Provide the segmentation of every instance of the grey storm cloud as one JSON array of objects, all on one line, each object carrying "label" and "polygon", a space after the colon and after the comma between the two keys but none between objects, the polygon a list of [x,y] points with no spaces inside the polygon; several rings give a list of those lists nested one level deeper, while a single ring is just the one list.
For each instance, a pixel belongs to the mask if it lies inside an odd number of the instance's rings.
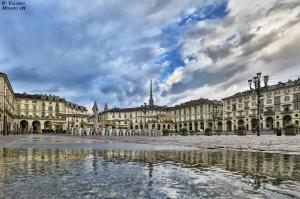
[{"label": "grey storm cloud", "polygon": [[187,89],[193,89],[198,88],[205,85],[213,85],[217,84],[221,82],[224,82],[233,75],[240,72],[245,70],[247,67],[247,65],[229,64],[231,65],[225,66],[226,70],[222,70],[217,72],[210,72],[201,70],[193,71],[193,73],[189,74],[189,78],[188,81],[181,81],[177,83],[174,84],[168,94],[176,94],[184,92]]},{"label": "grey storm cloud", "polygon": [[[56,92],[53,94],[65,95],[72,100],[85,100],[84,104],[95,100],[107,101],[117,105],[129,105],[143,102],[144,98],[148,95],[149,80],[155,77],[161,70],[161,66],[156,66],[152,63],[159,55],[157,49],[164,36],[160,35],[144,36],[143,32],[155,28],[160,29],[182,11],[186,6],[179,8],[173,6],[178,5],[188,5],[179,1],[158,1],[154,0],[146,3],[139,1],[126,2],[116,1],[95,1],[91,4],[80,4],[69,1],[46,1],[42,3],[38,1],[33,1],[29,3],[27,12],[13,15],[1,12],[0,22],[4,28],[0,32],[0,71],[8,74],[13,85],[17,91],[34,92]],[[170,9],[170,14],[163,15],[164,9]],[[162,14],[157,18],[149,19],[153,16]]]},{"label": "grey storm cloud", "polygon": [[[167,102],[172,104],[177,103],[183,99],[191,99],[190,96],[204,97],[213,96],[218,99],[220,99],[235,92],[240,92],[236,88],[247,86],[247,79],[252,77],[258,72],[262,72],[271,75],[271,83],[275,83],[272,75],[279,76],[283,74],[287,76],[296,76],[300,71],[299,64],[300,62],[298,53],[300,49],[299,31],[300,13],[299,1],[287,1],[271,0],[267,3],[258,1],[242,3],[236,0],[229,0],[228,15],[221,19],[202,21],[194,26],[189,26],[184,32],[184,49],[181,50],[182,59],[188,59],[189,55],[195,57],[194,62],[187,62],[187,65],[182,68],[180,75],[176,75],[179,79],[172,78],[167,81],[161,92],[161,96],[164,97]],[[181,98],[174,97],[179,95]]]},{"label": "grey storm cloud", "polygon": [[[90,1],[90,3],[79,3],[72,0],[61,1],[57,0],[47,1],[31,0],[28,4],[28,11],[11,14],[4,12],[0,12],[0,22],[2,27],[0,33],[0,71],[7,73],[15,90],[27,92],[49,92],[86,105],[94,101],[107,102],[113,106],[128,106],[139,105],[147,100],[150,79],[154,79],[157,98],[168,98],[159,102],[168,104],[180,100],[181,94],[188,90],[196,90],[208,84],[212,89],[219,84],[228,85],[240,82],[238,75],[247,71],[252,71],[252,66],[258,63],[272,63],[277,71],[282,69],[282,63],[292,67],[299,61],[295,52],[299,51],[299,38],[281,45],[278,50],[267,53],[262,52],[276,43],[290,38],[281,37],[293,27],[298,26],[300,14],[268,32],[266,25],[272,26],[275,21],[260,24],[259,21],[277,14],[296,12],[299,8],[299,1],[290,1],[284,2],[275,0],[262,10],[256,11],[260,6],[259,1],[255,1],[258,5],[250,11],[240,11],[240,5],[246,3],[233,0],[228,1],[228,15],[223,18],[216,19],[202,20],[203,26],[193,22],[182,27],[176,26],[181,18],[199,7],[218,2],[217,0],[208,1],[204,0],[176,0],[122,1],[118,0],[104,1]],[[172,50],[174,46],[180,46],[180,59],[185,60],[190,54],[197,58],[204,54],[213,62],[205,66],[204,61],[199,58],[197,63],[191,71],[190,66],[183,67],[183,78],[178,80],[162,89],[159,85],[164,84],[165,79],[159,79],[165,66],[156,63],[164,53]],[[167,27],[177,28],[173,34],[162,30]],[[237,35],[229,43],[225,40],[233,35]],[[277,20],[284,20],[288,15],[280,16]],[[188,46],[184,50],[181,46]],[[283,62],[288,58],[289,62]],[[173,74],[167,74],[167,78]]]}]

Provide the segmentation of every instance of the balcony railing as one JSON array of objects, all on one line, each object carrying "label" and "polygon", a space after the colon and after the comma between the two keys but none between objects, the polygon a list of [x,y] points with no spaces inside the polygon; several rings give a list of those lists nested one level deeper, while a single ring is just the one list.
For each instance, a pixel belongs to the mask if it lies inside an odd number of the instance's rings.
[{"label": "balcony railing", "polygon": [[287,109],[289,110],[284,110],[280,112],[283,114],[288,114],[293,112],[293,110]]},{"label": "balcony railing", "polygon": [[275,113],[273,110],[271,111],[265,111],[264,114],[265,116],[274,115]]}]

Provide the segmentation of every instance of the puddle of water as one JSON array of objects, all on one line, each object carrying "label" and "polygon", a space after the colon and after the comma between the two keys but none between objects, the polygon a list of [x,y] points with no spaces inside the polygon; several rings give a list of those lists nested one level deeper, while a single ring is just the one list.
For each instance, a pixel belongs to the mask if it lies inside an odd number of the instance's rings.
[{"label": "puddle of water", "polygon": [[300,198],[300,156],[293,154],[277,154],[257,152],[235,151],[197,151],[129,151],[62,149],[4,148],[0,148],[0,198],[111,198],[232,198],[279,198]]}]

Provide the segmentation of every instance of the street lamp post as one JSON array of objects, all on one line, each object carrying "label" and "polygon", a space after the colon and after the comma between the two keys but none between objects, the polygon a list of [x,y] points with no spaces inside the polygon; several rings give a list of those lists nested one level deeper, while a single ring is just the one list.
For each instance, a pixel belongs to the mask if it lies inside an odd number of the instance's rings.
[{"label": "street lamp post", "polygon": [[[260,130],[261,132],[260,125],[260,118],[261,120],[260,111],[260,97],[262,97],[262,93],[263,89],[267,87],[268,85],[269,76],[267,75],[263,77],[264,79],[264,87],[261,86],[261,72],[259,72],[253,79],[249,79],[248,82],[250,89],[251,90],[255,92],[257,97],[257,125],[256,123],[257,136],[260,136]],[[254,87],[253,89],[252,84],[253,82]]]}]

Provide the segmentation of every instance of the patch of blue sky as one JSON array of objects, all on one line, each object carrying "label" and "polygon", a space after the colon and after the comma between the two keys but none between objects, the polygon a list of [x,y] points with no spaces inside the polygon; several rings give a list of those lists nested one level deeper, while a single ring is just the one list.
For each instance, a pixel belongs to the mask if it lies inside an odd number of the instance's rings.
[{"label": "patch of blue sky", "polygon": [[165,53],[161,56],[159,60],[156,60],[155,64],[163,64],[167,62],[168,62],[168,65],[165,67],[163,69],[158,78],[159,80],[163,80],[170,74],[178,67],[184,67],[185,65],[185,64],[181,58],[180,53],[180,46],[172,50]]},{"label": "patch of blue sky", "polygon": [[[162,30],[162,32],[165,36],[165,40],[161,43],[161,47],[164,48],[171,49],[165,53],[159,58],[155,62],[155,64],[162,64],[168,62],[168,66],[164,67],[162,71],[159,75],[157,79],[159,80],[163,80],[170,74],[178,67],[185,67],[185,64],[180,55],[181,42],[180,41],[185,26],[195,24],[200,21],[205,20],[220,18],[222,18],[226,16],[228,12],[227,9],[227,1],[221,1],[216,4],[198,8],[191,14],[187,16],[182,13],[181,16],[181,20],[178,22],[165,27]],[[191,61],[196,58],[191,56],[187,58]]]},{"label": "patch of blue sky", "polygon": [[195,10],[195,12],[190,15],[186,16],[182,13],[181,16],[182,19],[178,24],[179,27],[184,26],[188,24],[194,24],[200,21],[205,20],[220,18],[222,18],[226,16],[228,12],[227,10],[227,6],[228,2],[226,1],[221,1],[220,3],[203,7],[201,7]]}]

